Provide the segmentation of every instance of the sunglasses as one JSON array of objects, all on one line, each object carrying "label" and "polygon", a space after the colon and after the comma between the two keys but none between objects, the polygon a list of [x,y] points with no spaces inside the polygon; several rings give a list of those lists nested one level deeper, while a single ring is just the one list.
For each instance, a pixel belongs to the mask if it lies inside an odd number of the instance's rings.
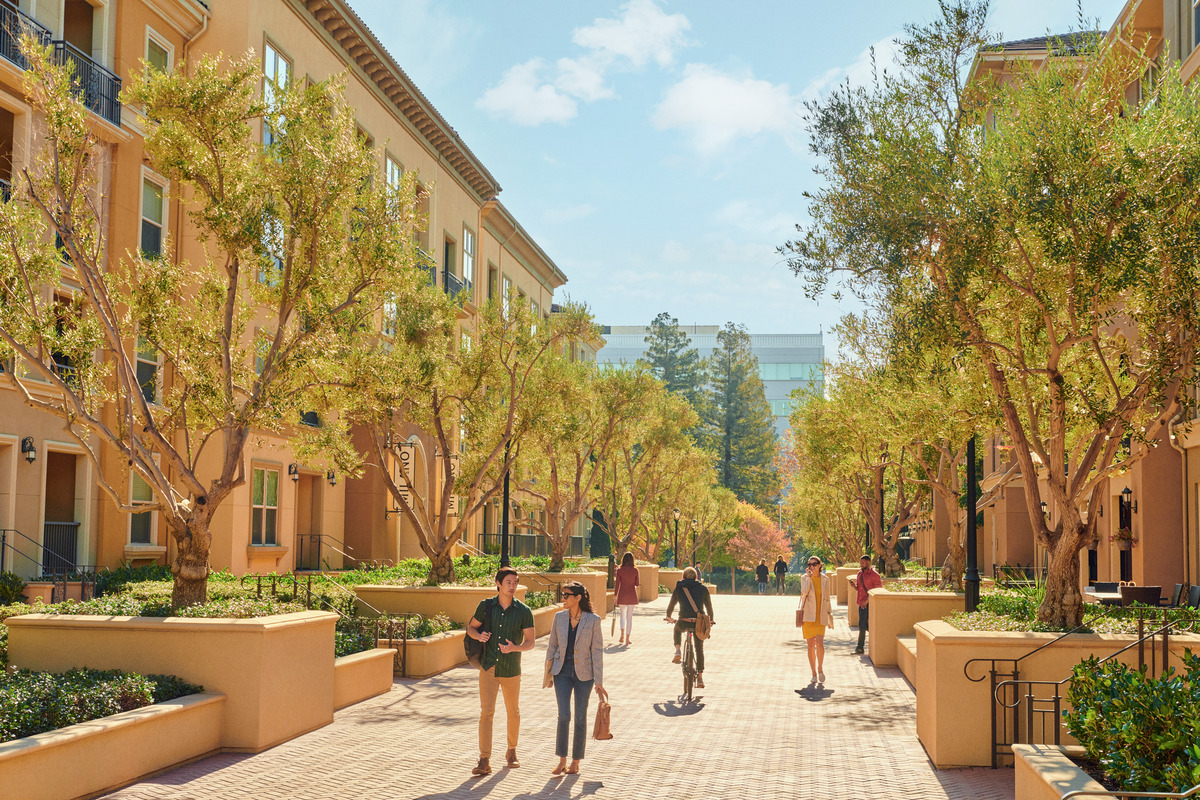
[{"label": "sunglasses", "polygon": [[572,592],[562,592],[562,597],[566,598],[567,597],[576,597],[580,596],[576,593]]},{"label": "sunglasses", "polygon": [[807,563],[810,566],[818,566],[822,563],[818,561],[811,561]]}]

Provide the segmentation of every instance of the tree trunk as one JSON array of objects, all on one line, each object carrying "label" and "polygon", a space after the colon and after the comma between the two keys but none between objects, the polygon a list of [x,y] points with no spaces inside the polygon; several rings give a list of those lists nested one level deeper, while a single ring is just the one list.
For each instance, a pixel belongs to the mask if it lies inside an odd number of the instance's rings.
[{"label": "tree trunk", "polygon": [[965,569],[965,552],[962,541],[962,533],[965,527],[964,525],[956,525],[952,522],[948,544],[949,549],[941,570],[941,584],[939,588],[960,591],[964,590],[963,577]]},{"label": "tree trunk", "polygon": [[736,595],[736,566],[731,566],[731,592]]},{"label": "tree trunk", "polygon": [[884,548],[885,575],[889,577],[893,577],[901,575],[905,572],[899,557],[894,548]]},{"label": "tree trunk", "polygon": [[1051,554],[1045,582],[1045,596],[1037,612],[1038,621],[1061,628],[1073,628],[1082,622],[1083,598],[1079,588],[1079,572],[1078,553],[1082,539],[1078,534],[1071,536],[1064,533]]},{"label": "tree trunk", "polygon": [[178,547],[171,569],[174,579],[172,595],[172,608],[177,609],[205,603],[207,599],[207,580],[209,572],[209,557],[211,538],[206,523],[199,521],[191,521],[181,535],[176,535]]},{"label": "tree trunk", "polygon": [[554,572],[562,572],[565,565],[565,546],[557,542],[552,540],[551,545],[550,563],[547,571]]},{"label": "tree trunk", "polygon": [[454,562],[450,551],[443,553],[437,552],[430,554],[431,568],[426,582],[433,585],[439,585],[445,583],[453,583],[455,579]]}]

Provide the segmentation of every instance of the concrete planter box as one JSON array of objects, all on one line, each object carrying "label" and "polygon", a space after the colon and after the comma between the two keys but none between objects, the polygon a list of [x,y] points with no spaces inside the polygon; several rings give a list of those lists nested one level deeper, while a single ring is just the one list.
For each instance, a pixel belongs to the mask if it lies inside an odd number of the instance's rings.
[{"label": "concrete planter box", "polygon": [[677,582],[682,579],[683,570],[679,569],[667,569],[659,568],[658,580],[660,584],[665,586],[669,595],[673,591]]},{"label": "concrete planter box", "polygon": [[659,576],[660,570],[658,564],[636,564],[639,575],[639,601],[644,602],[651,602],[658,597]]},{"label": "concrete planter box", "polygon": [[[950,592],[891,592],[885,589],[872,589],[870,593],[870,613],[868,653],[875,667],[899,665],[896,636],[913,634],[915,623],[928,620],[940,620],[950,612],[965,610],[965,596]],[[857,602],[853,605],[857,625]]]},{"label": "concrete planter box", "polygon": [[426,637],[409,640],[407,644],[405,677],[413,678],[426,678],[466,663],[464,644],[465,631],[459,630],[445,632]]},{"label": "concrete planter box", "polygon": [[[455,622],[464,625],[472,618],[480,602],[496,595],[496,585],[475,587],[409,587],[365,584],[352,587],[360,602],[360,611],[366,614],[372,613],[365,603],[385,614],[397,614],[414,613],[427,617],[443,614]],[[527,587],[521,584],[515,595],[518,600],[524,601]]]},{"label": "concrete planter box", "polygon": [[[563,605],[552,605],[546,607],[534,610],[533,613],[536,635],[539,638],[549,634],[552,626],[554,617],[557,612],[563,609]],[[594,611],[598,604],[593,602]]]},{"label": "concrete planter box", "polygon": [[220,750],[222,712],[227,698],[219,694],[203,693],[192,695],[21,739],[0,743],[0,797],[27,800],[60,800],[64,798],[91,797],[119,788],[142,777]]},{"label": "concrete planter box", "polygon": [[858,571],[858,567],[837,567],[834,571],[834,585],[836,596],[836,603],[842,605],[854,605],[850,601],[855,597],[854,590],[849,586],[848,579],[856,575]]},{"label": "concrete planter box", "polygon": [[1015,800],[1058,800],[1070,792],[1083,791],[1106,794],[1107,790],[1073,762],[1070,755],[1082,755],[1084,751],[1079,747],[1064,747],[1052,745],[1035,745],[1020,744],[1012,746],[1015,759]]},{"label": "concrete planter box", "polygon": [[[964,675],[964,666],[968,660],[976,658],[1019,658],[1057,637],[1054,633],[960,631],[941,620],[916,623],[915,628],[917,652],[916,675],[917,735],[934,765],[939,768],[991,765],[991,732],[989,728],[993,699],[987,674],[988,665],[976,663],[972,668],[972,677],[983,677],[979,682],[972,682]],[[1132,635],[1096,634],[1075,634],[1022,661],[1019,666],[1021,679],[1058,681],[1068,676],[1075,665],[1088,655],[1107,656],[1136,640]],[[1200,650],[1200,635],[1183,635],[1171,638],[1173,662],[1181,656],[1185,648]],[[1135,663],[1137,656],[1135,648],[1119,657],[1127,663]],[[1065,744],[1076,744],[1064,729],[1062,736]],[[872,638],[876,620],[872,609]]]},{"label": "concrete planter box", "polygon": [[389,691],[392,686],[396,651],[392,648],[388,648],[385,641],[379,648],[361,652],[338,658],[334,662],[334,708],[337,710]]},{"label": "concrete planter box", "polygon": [[226,696],[219,739],[221,749],[255,753],[330,723],[333,718],[335,677],[332,656],[336,615],[328,612],[310,611],[250,619],[218,619],[115,617],[31,614],[8,619],[10,663],[36,671],[63,672],[74,667],[124,670],[141,674],[172,674]]}]

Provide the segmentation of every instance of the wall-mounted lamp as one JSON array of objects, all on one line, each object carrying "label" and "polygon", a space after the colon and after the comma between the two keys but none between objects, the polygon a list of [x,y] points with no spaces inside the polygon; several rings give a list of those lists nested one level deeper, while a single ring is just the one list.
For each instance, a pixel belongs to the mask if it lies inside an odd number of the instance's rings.
[{"label": "wall-mounted lamp", "polygon": [[27,436],[22,439],[20,449],[28,463],[32,464],[37,458],[37,451],[33,437]]},{"label": "wall-mounted lamp", "polygon": [[1040,505],[1044,517],[1048,519],[1049,517],[1048,511],[1048,507],[1047,503],[1043,501]]},{"label": "wall-mounted lamp", "polygon": [[293,463],[288,465],[288,475],[293,482],[299,482],[300,476],[298,465]]},{"label": "wall-mounted lamp", "polygon": [[1133,491],[1127,486],[1121,491],[1121,495],[1127,507],[1131,509],[1132,512],[1137,513],[1137,501],[1132,499]]},{"label": "wall-mounted lamp", "polygon": [[1102,517],[1104,516],[1104,509],[1102,503],[1099,507],[1099,516]]},{"label": "wall-mounted lamp", "polygon": [[329,483],[330,487],[336,486],[337,480],[336,472],[330,469],[327,473],[326,478]]}]

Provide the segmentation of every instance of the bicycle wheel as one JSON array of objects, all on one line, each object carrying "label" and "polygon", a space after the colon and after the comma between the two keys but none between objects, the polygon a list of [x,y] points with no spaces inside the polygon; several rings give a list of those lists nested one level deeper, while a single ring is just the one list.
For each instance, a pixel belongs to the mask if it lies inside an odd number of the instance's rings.
[{"label": "bicycle wheel", "polygon": [[689,631],[685,645],[683,664],[684,686],[683,695],[686,701],[691,701],[693,696],[692,692],[696,673],[695,666],[695,658],[692,635]]}]

